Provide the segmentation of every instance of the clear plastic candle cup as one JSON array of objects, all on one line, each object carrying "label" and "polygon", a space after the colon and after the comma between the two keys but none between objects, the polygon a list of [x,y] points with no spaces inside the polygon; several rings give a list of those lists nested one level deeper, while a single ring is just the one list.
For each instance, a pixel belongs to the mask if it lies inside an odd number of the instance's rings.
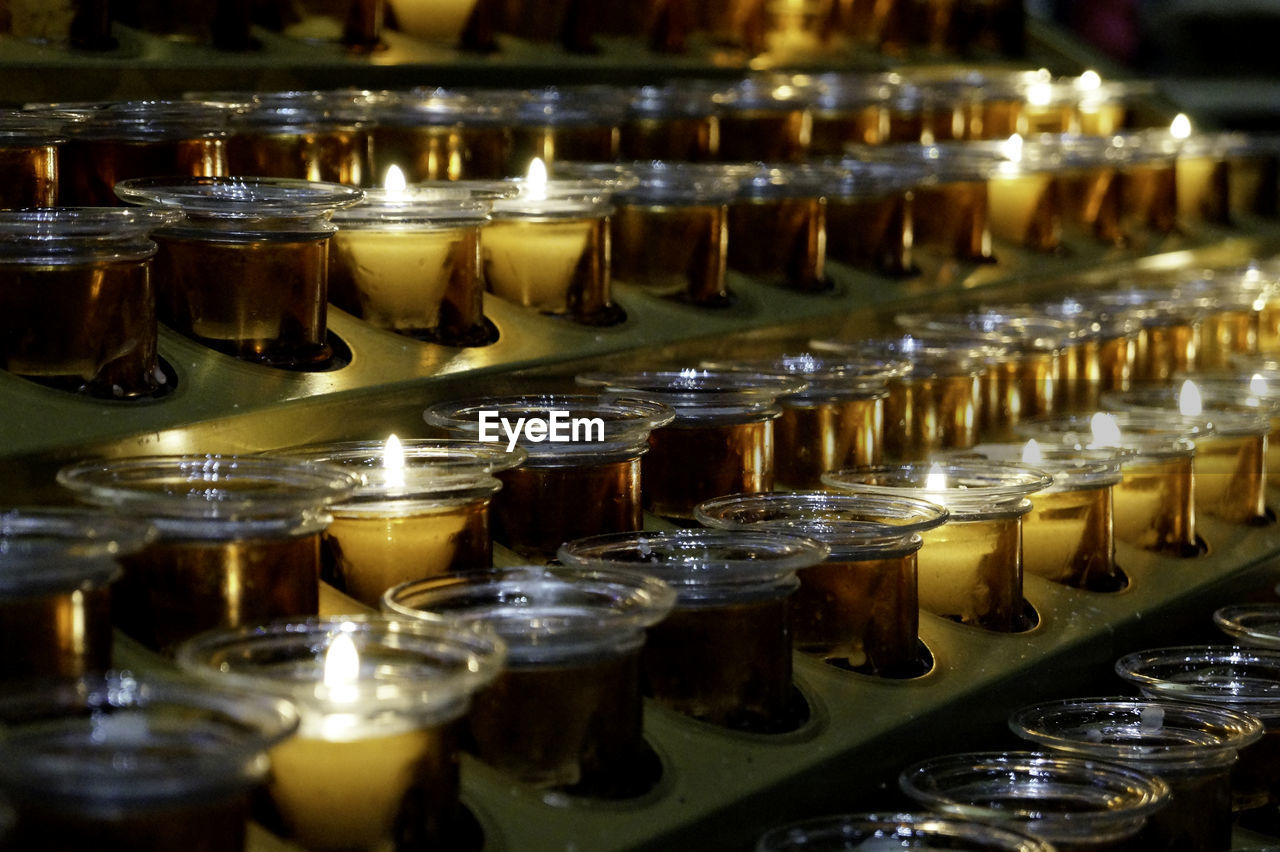
[{"label": "clear plastic candle cup", "polygon": [[110,668],[113,643],[110,584],[120,575],[120,559],[145,547],[156,536],[153,528],[144,522],[89,509],[25,507],[0,512],[0,682],[33,678],[76,677],[89,672],[101,672]]},{"label": "clear plastic candle cup", "polygon": [[530,786],[596,797],[627,796],[647,789],[653,781],[643,737],[640,658],[646,629],[666,617],[676,597],[668,586],[655,578],[622,573],[525,566],[493,572],[409,582],[386,592],[383,608],[403,616],[444,617],[456,623],[486,625],[502,637],[508,648],[505,672],[475,698],[467,726],[474,753],[484,762]]},{"label": "clear plastic candle cup", "polygon": [[849,852],[853,850],[924,849],[957,850],[961,852],[1051,852],[1054,847],[1042,840],[1009,828],[924,813],[895,813],[891,814],[854,814],[815,818],[770,829],[757,842],[754,852]]},{"label": "clear plastic candle cup", "polygon": [[201,630],[257,623],[274,617],[315,615],[319,605],[320,534],[330,521],[328,505],[348,498],[355,483],[348,473],[299,461],[253,457],[192,455],[89,460],[60,469],[57,481],[83,501],[150,522],[159,534],[152,544],[123,560],[123,575],[113,589],[113,621],[121,630],[151,648],[166,650]]},{"label": "clear plastic candle cup", "polygon": [[482,398],[441,403],[426,409],[425,421],[455,437],[528,453],[525,463],[498,472],[504,488],[496,494],[492,506],[495,539],[529,559],[550,560],[562,542],[589,535],[641,529],[643,518],[641,495],[642,458],[648,450],[651,431],[670,422],[674,415],[667,406],[635,398],[604,398],[586,394],[549,394]]},{"label": "clear plastic candle cup", "polygon": [[641,659],[646,694],[661,704],[693,718],[734,729],[762,732],[785,731],[797,725],[793,696],[788,598],[796,588],[796,572],[821,562],[828,549],[816,541],[759,529],[746,531],[696,530],[627,533],[581,539],[565,543],[557,553],[563,563],[585,569],[658,577],[676,592],[675,608],[662,622],[650,627]]},{"label": "clear plastic candle cup", "polygon": [[824,485],[846,491],[910,497],[938,503],[950,511],[948,523],[923,533],[924,544],[918,556],[920,606],[931,613],[1000,632],[1013,632],[1023,628],[1025,619],[1022,592],[1022,518],[1033,508],[1028,496],[1049,486],[1053,478],[1046,472],[1019,464],[975,461],[962,463],[921,463],[873,466],[831,472],[823,476]]},{"label": "clear plastic candle cup", "polygon": [[1154,815],[1141,837],[1149,848],[1225,849],[1230,847],[1232,827],[1231,774],[1239,751],[1258,741],[1263,727],[1256,718],[1219,707],[1166,699],[1084,698],[1045,702],[1019,709],[1008,720],[1013,733],[1050,752],[1128,765],[1164,779],[1171,792],[1169,806]]},{"label": "clear plastic candle cup", "polygon": [[300,721],[296,735],[271,749],[271,773],[267,788],[285,836],[316,852],[363,849],[454,847],[460,827],[458,735],[473,694],[499,674],[505,646],[492,632],[439,620],[401,619],[373,615],[275,622],[233,630],[209,631],[186,642],[177,650],[177,664],[212,688],[237,690],[287,699],[296,705]]},{"label": "clear plastic candle cup", "polygon": [[209,689],[171,679],[141,678],[128,671],[113,671],[66,682],[46,683],[7,690],[0,702],[0,790],[11,798],[19,817],[10,841],[14,849],[92,849],[106,852],[145,849],[151,852],[180,852],[197,848],[211,852],[244,852],[251,795],[268,778],[268,750],[286,740],[298,726],[298,714],[288,702],[226,689]]},{"label": "clear plastic candle cup", "polygon": [[0,188],[0,209],[19,209],[35,207],[51,207],[58,203],[60,150],[67,140],[61,121],[23,111],[0,111]]},{"label": "clear plastic candle cup", "polygon": [[332,521],[324,532],[322,577],[358,601],[375,608],[386,590],[405,581],[434,575],[483,570],[491,567],[490,503],[502,485],[494,474],[523,464],[528,453],[518,448],[509,451],[493,445],[443,439],[400,439],[393,436],[385,442],[355,442],[296,448],[273,454],[338,466],[359,479],[351,499],[332,506]]},{"label": "clear plastic candle cup", "polygon": [[696,507],[697,519],[706,526],[739,532],[761,529],[810,537],[828,546],[830,552],[823,563],[799,569],[800,588],[790,599],[790,615],[794,647],[843,668],[891,676],[918,672],[921,659],[918,635],[917,553],[924,542],[920,534],[945,522],[950,513],[937,504],[905,497],[818,491],[733,495],[708,501]]}]

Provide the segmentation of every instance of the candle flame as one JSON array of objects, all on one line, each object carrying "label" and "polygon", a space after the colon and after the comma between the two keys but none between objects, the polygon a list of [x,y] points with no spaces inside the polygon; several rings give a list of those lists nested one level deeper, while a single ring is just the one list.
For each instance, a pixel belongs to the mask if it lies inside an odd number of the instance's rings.
[{"label": "candle flame", "polygon": [[947,478],[940,465],[935,461],[926,477],[925,489],[929,491],[946,491],[948,486]]},{"label": "candle flame", "polygon": [[1105,446],[1114,446],[1120,443],[1122,438],[1120,428],[1114,416],[1105,412],[1096,412],[1091,418],[1090,424],[1094,445]]},{"label": "candle flame", "polygon": [[405,192],[407,186],[407,182],[403,172],[398,165],[393,164],[388,169],[384,178],[384,189],[388,195],[399,195]]},{"label": "candle flame", "polygon": [[1186,114],[1180,113],[1173,120],[1169,128],[1170,135],[1177,139],[1187,139],[1192,133],[1192,126],[1189,118]]},{"label": "candle flame", "polygon": [[1015,162],[1021,162],[1023,155],[1024,140],[1020,134],[1013,134],[1002,144],[1002,154],[1009,160]]},{"label": "candle flame", "polygon": [[1030,439],[1024,446],[1022,454],[1022,463],[1030,465],[1038,465],[1043,463],[1044,459],[1043,453],[1038,442],[1034,439]]},{"label": "candle flame", "polygon": [[1025,96],[1028,104],[1035,107],[1046,107],[1052,102],[1052,87],[1051,76],[1046,68],[1037,72],[1035,80],[1028,85]]},{"label": "candle flame", "polygon": [[1199,416],[1203,414],[1203,404],[1201,394],[1195,383],[1188,379],[1183,382],[1178,395],[1178,405],[1180,414],[1187,416]]},{"label": "candle flame", "polygon": [[348,631],[344,629],[334,637],[325,653],[322,681],[331,700],[349,702],[354,700],[360,672],[360,659],[358,650]]},{"label": "candle flame", "polygon": [[395,434],[390,434],[386,441],[383,456],[383,467],[385,475],[385,484],[390,487],[403,487],[405,483],[405,459],[402,442]]},{"label": "candle flame", "polygon": [[1249,390],[1251,394],[1261,397],[1267,396],[1269,391],[1268,381],[1259,373],[1254,373],[1251,378],[1249,384]]},{"label": "candle flame", "polygon": [[1095,90],[1101,87],[1102,81],[1101,76],[1095,71],[1090,69],[1081,73],[1076,81],[1076,87],[1080,90]]},{"label": "candle flame", "polygon": [[538,157],[534,157],[530,164],[526,177],[525,196],[533,200],[546,200],[547,194],[548,173],[544,161]]}]

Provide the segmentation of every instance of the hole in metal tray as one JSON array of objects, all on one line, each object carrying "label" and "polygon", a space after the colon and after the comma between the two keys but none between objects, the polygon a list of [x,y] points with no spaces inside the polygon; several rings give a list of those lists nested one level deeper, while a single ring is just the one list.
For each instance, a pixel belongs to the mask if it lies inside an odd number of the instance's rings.
[{"label": "hole in metal tray", "polygon": [[935,662],[931,652],[926,644],[917,638],[917,652],[914,660],[887,666],[876,667],[871,661],[865,661],[855,664],[846,657],[824,657],[824,663],[841,670],[871,676],[897,680],[907,680],[923,677],[933,670]]}]

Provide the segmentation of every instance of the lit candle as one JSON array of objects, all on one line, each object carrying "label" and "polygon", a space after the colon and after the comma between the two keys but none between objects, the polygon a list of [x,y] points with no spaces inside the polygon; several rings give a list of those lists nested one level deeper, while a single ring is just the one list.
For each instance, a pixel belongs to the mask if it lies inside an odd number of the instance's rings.
[{"label": "lit candle", "polygon": [[542,161],[535,158],[517,197],[494,202],[491,222],[482,235],[482,253],[485,277],[489,291],[509,301],[547,314],[564,315],[581,322],[609,324],[621,318],[611,299],[611,270],[608,246],[608,216],[612,211],[604,184],[593,182],[549,182]]},{"label": "lit candle", "polygon": [[995,152],[999,159],[992,163],[992,170],[987,182],[989,212],[988,219],[992,235],[1038,251],[1054,252],[1060,245],[1062,212],[1060,199],[1055,190],[1055,172],[1060,165],[1045,146],[1027,145],[1021,136],[1015,135],[999,145]]},{"label": "lit candle", "polygon": [[1027,496],[1050,485],[1051,477],[1041,471],[1021,465],[990,462],[914,464],[890,465],[831,472],[822,478],[826,485],[855,492],[867,491],[916,497],[944,506],[951,512],[948,523],[922,533],[924,543],[918,556],[920,607],[932,613],[1000,632],[1015,632],[1023,624],[1022,571],[1022,517],[1032,508]]},{"label": "lit candle", "polygon": [[493,200],[485,195],[500,194],[497,185],[460,181],[440,185],[407,187],[402,170],[393,165],[388,169],[383,190],[367,190],[362,204],[336,213],[333,220],[339,227],[330,244],[330,300],[376,327],[455,346],[492,341],[483,313],[483,283],[480,254],[481,232]]},{"label": "lit candle", "polygon": [[504,645],[491,633],[449,624],[371,616],[273,623],[242,631],[214,631],[182,645],[177,660],[184,669],[209,683],[287,697],[297,706],[300,718],[297,734],[271,750],[272,773],[267,789],[291,839],[312,850],[375,850],[433,845],[450,846],[458,815],[456,720],[466,712],[471,694],[499,674]]},{"label": "lit candle", "polygon": [[414,37],[450,45],[456,44],[463,29],[478,0],[387,0],[398,30]]},{"label": "lit candle", "polygon": [[393,434],[384,442],[358,442],[291,449],[278,454],[337,465],[360,478],[352,499],[332,507],[333,520],[323,534],[323,575],[334,586],[362,603],[375,608],[387,588],[416,578],[488,568],[491,564],[490,501],[501,485],[494,474],[521,465],[528,456],[523,449],[458,441],[421,439],[402,441]]}]

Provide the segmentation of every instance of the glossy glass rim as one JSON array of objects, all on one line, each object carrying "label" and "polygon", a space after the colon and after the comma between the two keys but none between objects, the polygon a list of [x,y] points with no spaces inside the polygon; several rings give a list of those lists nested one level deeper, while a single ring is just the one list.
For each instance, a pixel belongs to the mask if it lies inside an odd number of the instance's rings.
[{"label": "glossy glass rim", "polygon": [[[1262,718],[1273,723],[1280,718],[1280,650],[1224,645],[1199,645],[1153,648],[1124,655],[1115,662],[1114,670],[1122,679],[1149,694],[1163,697],[1227,706]],[[1181,664],[1190,667],[1203,667],[1211,673],[1213,680],[1175,680],[1158,676],[1151,671],[1152,667],[1176,666]],[[1270,675],[1265,678],[1248,674],[1247,668],[1255,663],[1265,665]],[[1246,669],[1232,675],[1227,670],[1240,665]]]},{"label": "glossy glass rim", "polygon": [[120,574],[119,559],[141,550],[156,539],[157,529],[143,519],[114,514],[98,509],[76,507],[20,506],[0,511],[0,596],[103,586]]},{"label": "glossy glass rim", "polygon": [[[1213,614],[1213,621],[1223,632],[1245,644],[1264,648],[1280,650],[1280,603],[1253,602],[1229,605],[1218,608]],[[1261,629],[1264,625],[1270,629]]]},{"label": "glossy glass rim", "polygon": [[342,208],[359,203],[365,197],[362,189],[337,183],[288,178],[254,177],[206,177],[181,178],[157,177],[126,179],[115,184],[115,193],[124,202],[179,210],[190,215],[253,219],[322,217]]},{"label": "glossy glass rim", "polygon": [[[952,521],[959,522],[1008,513],[1023,514],[1031,508],[1027,497],[1052,485],[1052,476],[1044,471],[1027,465],[987,461],[981,463],[949,462],[909,462],[866,466],[826,472],[821,477],[823,484],[848,491],[892,494],[922,498],[936,495],[937,501],[950,510]],[[958,480],[962,483],[959,487],[948,486],[944,491],[930,492],[925,485],[928,475],[936,470],[953,481]],[[883,476],[907,477],[902,483],[883,485],[865,481],[867,477]]]},{"label": "glossy glass rim", "polygon": [[[754,852],[803,852],[814,844],[845,843],[849,841],[876,840],[886,836],[894,840],[938,837],[968,845],[948,847],[973,852],[996,849],[1005,852],[1051,852],[1054,848],[1048,842],[1005,826],[959,819],[937,814],[900,812],[896,813],[861,813],[813,818],[773,828],[760,837]],[[818,845],[819,850],[836,847]]]}]

